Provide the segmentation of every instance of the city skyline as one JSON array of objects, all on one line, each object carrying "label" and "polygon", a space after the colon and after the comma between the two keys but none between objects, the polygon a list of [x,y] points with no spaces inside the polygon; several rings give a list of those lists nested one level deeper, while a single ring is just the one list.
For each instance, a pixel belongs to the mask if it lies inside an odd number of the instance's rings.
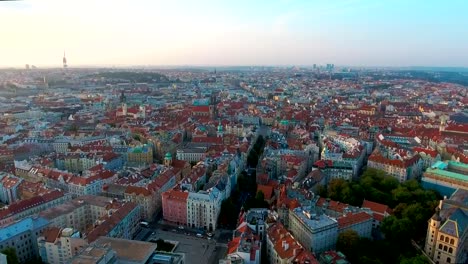
[{"label": "city skyline", "polygon": [[462,1],[452,1],[448,4],[441,1],[368,1],[364,0],[335,2],[323,1],[257,1],[253,3],[246,1],[97,1],[64,2],[63,1],[24,1],[4,2],[0,3],[0,24],[11,26],[2,28],[0,32],[6,41],[2,43],[0,67],[23,67],[27,64],[43,67],[61,67],[63,53],[65,49],[70,67],[89,66],[123,66],[140,65],[163,66],[199,66],[270,65],[283,66],[333,63],[337,65],[360,66],[388,66],[392,67],[423,66],[468,67],[468,38],[466,32],[468,21],[463,12],[468,4]]}]

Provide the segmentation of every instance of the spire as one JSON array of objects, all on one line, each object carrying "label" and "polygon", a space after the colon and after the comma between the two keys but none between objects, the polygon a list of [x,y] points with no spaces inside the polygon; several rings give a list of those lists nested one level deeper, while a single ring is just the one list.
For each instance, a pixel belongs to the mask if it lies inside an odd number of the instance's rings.
[{"label": "spire", "polygon": [[63,62],[63,68],[66,69],[68,67],[67,62],[65,50],[64,49]]}]

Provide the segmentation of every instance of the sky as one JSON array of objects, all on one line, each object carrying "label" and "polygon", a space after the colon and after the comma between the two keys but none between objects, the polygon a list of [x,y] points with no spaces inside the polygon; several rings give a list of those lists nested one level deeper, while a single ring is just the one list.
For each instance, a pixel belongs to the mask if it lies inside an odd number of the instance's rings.
[{"label": "sky", "polygon": [[78,66],[181,65],[204,65],[208,66],[239,65],[269,65],[300,66],[331,63],[349,66],[427,66],[468,67],[468,1],[464,0],[141,0],[30,0],[24,1],[0,2],[0,67],[21,67],[28,64],[40,67],[61,67],[64,50],[70,67]]}]

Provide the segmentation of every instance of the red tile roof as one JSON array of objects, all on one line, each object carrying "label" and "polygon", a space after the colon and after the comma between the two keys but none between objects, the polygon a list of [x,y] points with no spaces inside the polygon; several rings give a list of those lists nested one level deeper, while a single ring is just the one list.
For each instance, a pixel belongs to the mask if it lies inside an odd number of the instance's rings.
[{"label": "red tile roof", "polygon": [[273,194],[273,188],[272,186],[264,185],[258,185],[257,188],[257,192],[262,191],[264,195],[265,200],[270,200],[272,198]]},{"label": "red tile roof", "polygon": [[348,227],[353,225],[356,224],[371,220],[372,218],[372,216],[367,213],[363,212],[358,212],[360,213],[350,213],[337,219],[338,225],[340,229]]},{"label": "red tile roof", "polygon": [[374,212],[377,213],[382,214],[382,215],[386,213],[391,214],[392,212],[392,210],[386,205],[374,202],[368,200],[364,200],[362,206],[362,208],[368,208]]}]

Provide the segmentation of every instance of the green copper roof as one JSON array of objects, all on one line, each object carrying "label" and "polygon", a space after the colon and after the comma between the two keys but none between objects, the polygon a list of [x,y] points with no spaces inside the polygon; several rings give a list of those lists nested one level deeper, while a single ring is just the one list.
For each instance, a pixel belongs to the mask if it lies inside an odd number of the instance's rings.
[{"label": "green copper roof", "polygon": [[171,152],[170,154],[169,152],[165,154],[165,157],[169,159],[173,159],[172,158]]},{"label": "green copper roof", "polygon": [[461,174],[444,170],[428,168],[425,172],[430,173],[442,176],[442,177],[455,179],[460,181],[464,181],[464,182],[468,181],[468,176]]},{"label": "green copper roof", "polygon": [[454,161],[449,161],[449,165],[448,163],[449,166],[458,167],[466,170],[467,168],[468,170],[468,164],[463,163]]}]

